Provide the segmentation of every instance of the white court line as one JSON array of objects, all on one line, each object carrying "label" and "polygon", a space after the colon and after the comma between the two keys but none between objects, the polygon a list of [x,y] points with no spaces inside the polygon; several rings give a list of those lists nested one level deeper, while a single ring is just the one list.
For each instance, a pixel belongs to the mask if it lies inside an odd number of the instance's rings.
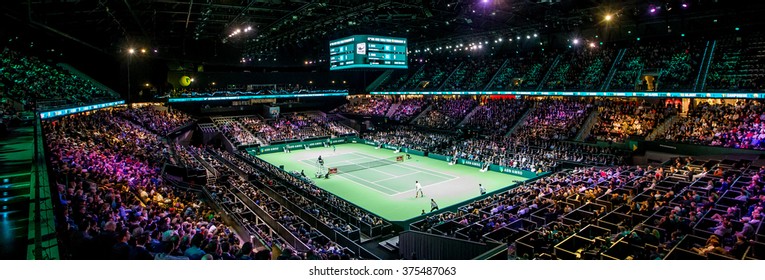
[{"label": "white court line", "polygon": [[[393,174],[379,170],[376,168],[368,168],[371,170],[378,171],[376,172],[382,173],[389,176],[399,176],[394,174]],[[357,166],[365,167],[360,163],[355,163],[350,161],[355,159],[350,159],[352,160],[344,160],[339,162],[348,162],[354,165],[359,165]],[[362,160],[363,160],[363,158],[359,158]]]},{"label": "white court line", "polygon": [[[394,196],[399,194],[402,192],[397,191],[375,183],[357,176],[352,175],[349,173],[342,173],[336,175],[346,175],[360,180],[383,188],[395,192],[392,194],[386,193],[372,187],[368,187],[366,188],[371,189],[385,195],[390,196]],[[344,176],[336,176],[342,179],[347,180],[353,183],[358,184],[360,183],[358,182],[350,179]],[[342,160],[344,161],[337,161],[340,162],[346,162],[351,163],[351,162],[347,160]]]},{"label": "white court line", "polygon": [[[430,189],[434,187],[435,186],[449,182],[456,180],[461,179],[461,177],[456,177],[448,180],[439,182],[432,184],[422,186],[423,190],[423,195],[425,189]],[[410,197],[411,193],[410,195],[411,192],[416,192],[416,188],[415,190],[413,190],[401,192],[398,194],[392,196],[400,196],[404,194],[409,194]]]},{"label": "white court line", "polygon": [[384,181],[401,178],[404,177],[411,175],[417,174],[419,173],[423,173],[420,171],[416,171],[414,172],[405,174],[387,178],[381,180],[373,181],[377,183]]},{"label": "white court line", "polygon": [[[381,191],[375,188],[370,188],[373,189],[379,192],[389,196],[394,196],[399,194],[402,192],[397,191],[381,185],[374,182],[369,181],[360,177],[353,175],[349,173],[345,173],[341,174],[338,174],[339,176],[342,175],[341,177],[342,179],[342,176],[349,176],[360,180],[369,183],[380,187],[394,192],[393,194],[389,194]],[[353,183],[357,183],[359,182],[355,182]]]},{"label": "white court line", "polygon": [[[332,156],[329,156],[323,158],[325,159],[330,158],[334,158],[345,155],[355,155],[355,152],[345,152],[347,153],[332,154]],[[300,161],[307,160],[315,160],[319,158],[315,156],[316,154],[313,155],[308,157],[299,158],[295,158]],[[322,154],[318,154],[323,156],[325,156]]]},{"label": "white court line", "polygon": [[[403,165],[410,168],[406,168],[406,169],[423,172],[430,172],[440,174],[446,176],[448,179],[459,178],[452,175],[432,170],[427,168],[411,165],[407,163],[402,163],[398,165]],[[357,154],[368,158],[381,159],[379,158],[375,158],[375,157],[357,153]],[[429,174],[437,177],[441,177],[440,176],[433,174]]]}]

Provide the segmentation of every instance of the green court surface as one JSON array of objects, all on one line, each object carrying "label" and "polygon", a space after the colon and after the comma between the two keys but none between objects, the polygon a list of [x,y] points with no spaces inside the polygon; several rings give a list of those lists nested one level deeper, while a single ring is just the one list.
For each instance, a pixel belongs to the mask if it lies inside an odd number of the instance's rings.
[{"label": "green court surface", "polygon": [[[481,173],[479,168],[462,165],[449,165],[447,162],[414,155],[409,159],[403,154],[362,144],[343,144],[336,146],[336,152],[331,148],[319,147],[308,150],[294,150],[290,153],[274,153],[257,156],[276,166],[283,165],[286,171],[302,171],[315,182],[317,186],[384,218],[391,221],[404,221],[421,215],[422,210],[430,211],[430,198],[434,199],[442,209],[480,196],[479,184],[483,185],[489,193],[529,178],[490,171]],[[323,159],[327,168],[338,167],[338,174],[333,174],[327,179],[314,178],[318,168],[316,163],[319,156]],[[415,198],[415,181],[420,181],[425,197]],[[396,162],[396,157],[404,155],[404,162]],[[364,168],[368,162],[373,162],[373,168]]]}]

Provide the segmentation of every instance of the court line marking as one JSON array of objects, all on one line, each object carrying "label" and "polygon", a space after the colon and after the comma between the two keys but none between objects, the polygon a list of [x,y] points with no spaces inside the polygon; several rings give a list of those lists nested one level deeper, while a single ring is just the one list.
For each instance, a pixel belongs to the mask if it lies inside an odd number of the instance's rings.
[{"label": "court line marking", "polygon": [[[436,173],[436,174],[430,174],[439,177],[437,174],[439,174],[443,175],[447,177],[447,179],[458,178],[453,175],[448,174],[437,171],[422,167],[411,165],[407,163],[402,163],[398,165],[403,165],[406,169],[423,172],[423,173],[427,172]],[[357,153],[358,155],[369,158],[378,159],[378,160],[381,158],[378,158],[359,153]]]},{"label": "court line marking", "polygon": [[[460,177],[455,177],[455,178],[444,181],[442,181],[435,183],[427,185],[422,186],[423,190],[423,194],[424,194],[424,190],[428,189],[432,189],[435,186],[445,183],[460,179],[463,179]],[[411,196],[410,192],[416,192],[416,188],[415,190],[405,191],[395,195],[393,196],[400,196],[408,193],[410,197]]]},{"label": "court line marking", "polygon": [[[349,173],[344,173],[346,174],[338,174],[338,176],[342,178],[346,175],[360,180],[368,183],[374,185],[381,187],[381,188],[389,190],[393,192],[392,194],[386,193],[375,188],[370,187],[365,185],[368,189],[372,189],[376,191],[384,194],[388,196],[395,196],[401,193],[401,192],[394,190],[379,184],[367,180]],[[354,181],[347,178],[345,178],[351,181]],[[357,182],[356,182],[354,183],[359,183]]]},{"label": "court line marking", "polygon": [[[326,161],[327,158],[333,158],[340,157],[346,155],[354,155],[357,153],[353,152],[345,152],[347,153],[333,154],[333,155],[328,157],[324,157],[325,161]],[[318,158],[317,154],[314,154],[314,155],[307,157],[297,158],[295,159],[301,161],[308,160],[312,160],[315,162]],[[318,155],[320,155],[325,156],[319,153]]]},{"label": "court line marking", "polygon": [[[368,168],[371,170],[388,175],[392,177],[376,181],[370,181],[360,177],[349,173],[337,174],[340,175],[347,175],[354,178],[368,183],[372,185],[375,185],[387,190],[395,192],[394,194],[388,194],[378,189],[371,187],[371,189],[383,194],[390,196],[399,196],[403,194],[414,192],[413,190],[405,191],[401,192],[387,187],[377,183],[380,182],[400,178],[407,176],[414,175],[418,173],[422,173],[436,177],[444,178],[440,175],[446,176],[446,180],[423,186],[423,190],[427,188],[431,188],[435,186],[456,180],[462,177],[450,175],[445,173],[422,167],[411,165],[407,163],[402,163],[397,165],[401,168],[416,172],[414,172],[402,175],[395,175],[381,171],[375,168]],[[356,160],[366,159],[382,160],[386,158],[379,158],[356,152],[351,152],[349,153],[345,153],[330,157],[325,157],[329,159],[345,155],[353,155],[357,157],[336,162],[344,162],[355,165],[361,165],[351,161]],[[312,160],[310,157],[299,161],[311,165],[311,162],[304,162]],[[359,183],[346,177],[345,179],[355,183]]]},{"label": "court line marking", "polygon": [[[378,189],[364,184],[347,177],[343,176],[335,176],[341,179],[349,181],[354,184],[359,184],[363,186],[367,189],[370,189],[380,193],[387,196],[394,196],[399,194],[401,193],[396,191],[396,194],[389,194],[382,191]],[[352,175],[350,176],[363,181],[366,181],[370,183],[375,184],[375,183],[367,181],[367,180]],[[377,185],[387,189],[389,189],[383,186],[379,185]],[[349,174],[343,174],[346,175],[351,175]]]},{"label": "court line marking", "polygon": [[[340,175],[347,175],[349,176],[368,183],[374,185],[376,185],[384,189],[386,189],[395,192],[391,194],[387,193],[386,193],[376,188],[369,186],[364,185],[367,189],[371,189],[385,195],[390,196],[394,196],[400,194],[401,192],[391,189],[382,185],[378,184],[375,183],[357,176],[352,175],[349,173],[344,173],[342,174],[337,174]],[[364,184],[354,180],[350,178],[343,176],[337,176],[343,179],[347,180],[353,183],[362,185]],[[311,163],[306,163],[305,160],[301,160],[302,163],[311,165],[309,164]],[[349,162],[346,160],[342,161],[337,161],[340,162]],[[306,159],[309,160],[311,159]]]},{"label": "court line marking", "polygon": [[[350,163],[350,164],[359,166],[364,167],[362,164],[365,162],[356,163],[351,161],[358,160],[366,160],[362,157],[357,157],[355,158],[337,161],[334,162],[345,162]],[[389,176],[398,176],[400,175],[393,174],[380,170],[377,168],[365,168],[368,169],[373,170],[377,172],[382,173]],[[353,154],[358,156],[358,154],[352,153],[350,154]],[[382,160],[384,159],[380,159],[378,160]],[[381,167],[383,166],[379,166],[377,167]]]},{"label": "court line marking", "polygon": [[395,179],[408,176],[410,175],[414,175],[420,173],[424,173],[420,171],[415,171],[415,172],[399,175],[392,177],[386,178],[381,180],[373,181],[377,183],[380,182]]}]

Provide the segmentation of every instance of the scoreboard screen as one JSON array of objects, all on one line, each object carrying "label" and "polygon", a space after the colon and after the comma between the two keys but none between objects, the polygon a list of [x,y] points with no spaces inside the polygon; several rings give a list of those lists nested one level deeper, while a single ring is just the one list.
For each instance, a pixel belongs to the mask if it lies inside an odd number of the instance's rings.
[{"label": "scoreboard screen", "polygon": [[329,45],[330,57],[330,70],[355,69],[377,69],[381,68],[392,69],[407,69],[408,65],[407,54],[407,38],[401,38],[388,37],[368,35],[357,35],[330,41]]}]

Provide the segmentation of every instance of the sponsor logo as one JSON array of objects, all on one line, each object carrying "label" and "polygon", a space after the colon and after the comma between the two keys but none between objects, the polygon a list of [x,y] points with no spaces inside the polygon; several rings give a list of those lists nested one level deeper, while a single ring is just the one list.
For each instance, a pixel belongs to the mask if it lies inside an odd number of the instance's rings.
[{"label": "sponsor logo", "polygon": [[516,175],[523,175],[523,172],[520,170],[509,168],[503,168],[502,167],[501,172]]}]

